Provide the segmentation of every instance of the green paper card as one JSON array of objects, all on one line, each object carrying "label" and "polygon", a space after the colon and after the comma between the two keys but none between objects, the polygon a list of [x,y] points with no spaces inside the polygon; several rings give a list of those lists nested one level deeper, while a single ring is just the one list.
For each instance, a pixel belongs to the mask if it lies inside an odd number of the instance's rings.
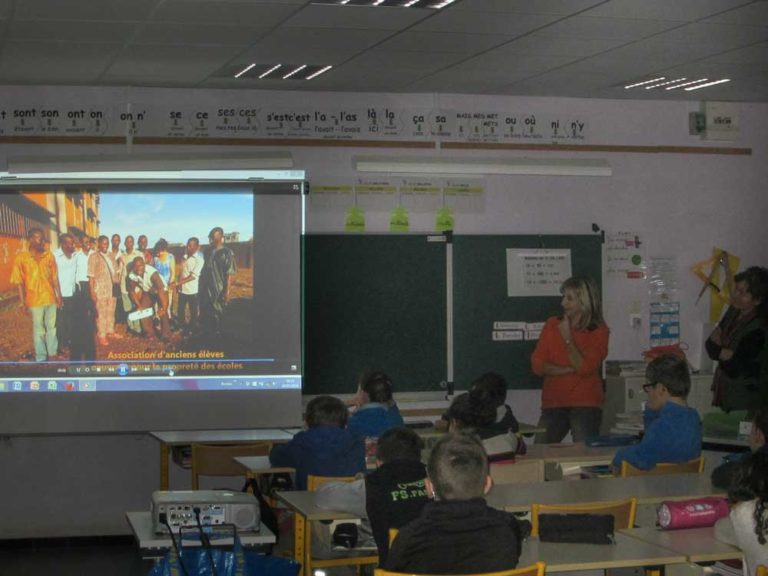
[{"label": "green paper card", "polygon": [[350,207],[347,211],[345,222],[345,230],[348,232],[365,232],[365,213],[361,208],[355,205]]},{"label": "green paper card", "polygon": [[390,232],[408,232],[410,227],[409,222],[409,214],[408,209],[402,206],[398,206],[392,210],[390,217]]},{"label": "green paper card", "polygon": [[444,232],[454,230],[454,226],[455,222],[453,212],[451,208],[444,205],[436,214],[435,231],[440,232]]}]

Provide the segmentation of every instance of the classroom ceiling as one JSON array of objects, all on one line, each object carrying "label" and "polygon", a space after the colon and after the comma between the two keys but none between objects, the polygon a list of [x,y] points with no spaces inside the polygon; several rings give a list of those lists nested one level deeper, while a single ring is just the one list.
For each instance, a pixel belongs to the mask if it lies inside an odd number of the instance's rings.
[{"label": "classroom ceiling", "polygon": [[[442,9],[356,6],[364,0],[350,0],[347,5],[322,5],[309,0],[0,0],[0,85],[59,85],[143,86],[420,93],[426,92],[606,98],[768,101],[768,0],[456,0]],[[624,85],[660,77],[670,80],[731,79],[726,83],[697,90],[654,88],[624,89]],[[310,66],[303,74],[331,64],[332,68],[310,80],[281,77],[304,63]],[[257,78],[276,64],[282,64],[272,78]],[[250,64],[256,65],[239,79],[233,76]]]}]

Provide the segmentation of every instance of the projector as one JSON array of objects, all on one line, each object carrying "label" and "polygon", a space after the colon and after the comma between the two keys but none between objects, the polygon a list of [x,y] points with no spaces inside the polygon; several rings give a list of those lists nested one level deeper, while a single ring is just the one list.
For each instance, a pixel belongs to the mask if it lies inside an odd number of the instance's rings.
[{"label": "projector", "polygon": [[155,533],[168,534],[168,527],[160,520],[163,514],[173,533],[178,533],[182,527],[197,527],[196,511],[199,511],[200,524],[205,528],[225,524],[233,524],[239,532],[260,531],[260,513],[258,501],[252,494],[219,490],[198,490],[196,491],[156,491],[152,494],[151,509],[152,522]]}]

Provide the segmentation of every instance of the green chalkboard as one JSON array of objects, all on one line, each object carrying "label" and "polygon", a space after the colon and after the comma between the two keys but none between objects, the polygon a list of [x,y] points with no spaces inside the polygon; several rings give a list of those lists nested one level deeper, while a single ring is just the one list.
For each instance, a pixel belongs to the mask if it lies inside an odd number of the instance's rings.
[{"label": "green chalkboard", "polygon": [[473,379],[487,371],[495,371],[505,376],[510,388],[539,388],[542,381],[531,373],[530,356],[535,346],[536,341],[493,341],[492,336],[495,321],[543,322],[549,317],[560,313],[560,297],[508,297],[507,292],[507,248],[570,249],[573,275],[589,275],[600,287],[602,275],[602,258],[601,237],[597,235],[558,235],[460,236],[456,235],[453,243],[454,281],[454,359],[455,365],[454,382],[457,389],[467,389]]},{"label": "green chalkboard", "polygon": [[318,235],[305,236],[304,263],[304,394],[353,393],[361,370],[371,368],[384,370],[393,380],[396,391],[438,391],[440,383],[446,379],[447,350],[446,321],[446,244],[430,241],[426,235]]}]

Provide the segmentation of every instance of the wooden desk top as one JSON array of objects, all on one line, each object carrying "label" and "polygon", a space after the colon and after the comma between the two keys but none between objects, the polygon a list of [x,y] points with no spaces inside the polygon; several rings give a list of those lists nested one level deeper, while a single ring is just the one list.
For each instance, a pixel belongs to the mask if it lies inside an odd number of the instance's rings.
[{"label": "wooden desk top", "polygon": [[219,444],[256,442],[265,441],[289,441],[294,435],[289,431],[278,429],[254,429],[252,430],[212,430],[168,431],[152,431],[148,433],[164,444],[171,446],[178,445],[188,445],[194,443]]},{"label": "wooden desk top", "polygon": [[630,536],[618,531],[615,535],[616,543],[606,545],[541,542],[536,538],[529,538],[524,542],[519,566],[526,566],[539,561],[546,562],[546,572],[564,572],[573,571],[675,564],[687,562],[684,555]]},{"label": "wooden desk top", "polygon": [[295,472],[295,468],[289,467],[276,467],[271,464],[268,456],[241,456],[232,458],[241,466],[242,466],[249,475],[267,474],[276,473],[291,473]]},{"label": "wooden desk top", "polygon": [[656,528],[646,527],[619,531],[629,536],[685,555],[689,562],[712,562],[720,560],[742,559],[742,551],[734,546],[717,540],[714,534],[714,527],[710,527],[664,531]]},{"label": "wooden desk top", "polygon": [[619,447],[589,447],[582,443],[574,443],[572,444],[535,444],[529,447],[526,455],[520,457],[520,459],[542,459],[546,463],[574,463],[611,462]]},{"label": "wooden desk top", "polygon": [[617,478],[601,478],[597,479],[502,485],[495,486],[486,498],[490,506],[516,512],[527,511],[532,503],[561,504],[580,502],[595,502],[621,499],[636,496],[640,504],[654,504],[666,500],[677,500],[707,496],[724,495],[724,491],[713,488],[708,476],[701,474],[680,474],[675,475]]},{"label": "wooden desk top", "polygon": [[278,499],[288,505],[291,509],[300,514],[310,521],[325,520],[355,519],[359,517],[345,513],[317,508],[315,501],[316,492],[302,491],[283,491],[275,493]]},{"label": "wooden desk top", "polygon": [[[170,549],[172,545],[171,539],[169,535],[157,534],[153,531],[151,515],[149,511],[135,511],[126,513],[127,520],[135,537],[140,549],[145,550],[161,550]],[[246,546],[275,543],[276,539],[274,534],[265,526],[262,524],[259,532],[239,532],[238,535],[242,544]]]}]

